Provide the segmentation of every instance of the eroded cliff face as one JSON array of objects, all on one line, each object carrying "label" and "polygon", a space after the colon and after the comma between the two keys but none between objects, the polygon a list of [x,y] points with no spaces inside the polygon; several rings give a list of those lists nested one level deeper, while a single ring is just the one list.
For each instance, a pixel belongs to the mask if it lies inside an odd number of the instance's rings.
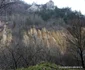
[{"label": "eroded cliff face", "polygon": [[4,22],[0,22],[0,44],[4,46],[6,45],[9,46],[12,41],[12,32],[10,28],[8,28],[8,27]]},{"label": "eroded cliff face", "polygon": [[[49,48],[52,47],[58,47],[62,53],[64,53],[66,49],[66,45],[65,34],[64,30],[48,30],[45,28],[38,29],[34,27],[32,28],[31,28],[27,31],[23,31],[22,34],[22,40],[19,41],[23,42],[23,45],[28,46],[32,44],[32,45],[37,46],[45,46]],[[0,36],[0,41],[1,45],[8,46],[13,42],[13,37],[14,35],[12,33],[12,29],[7,26],[9,25],[4,25],[1,27]],[[17,43],[17,38],[16,41]]]},{"label": "eroded cliff face", "polygon": [[63,30],[59,30],[55,31],[56,30],[50,30],[52,31],[45,29],[47,28],[42,28],[41,30],[39,29],[33,28],[29,28],[31,29],[27,31],[29,32],[24,31],[23,35],[24,33],[23,38],[23,43],[27,46],[30,44],[41,45],[39,46],[44,45],[48,47],[48,48],[51,47],[57,47],[61,50],[62,54],[66,49],[66,45],[65,34]]}]

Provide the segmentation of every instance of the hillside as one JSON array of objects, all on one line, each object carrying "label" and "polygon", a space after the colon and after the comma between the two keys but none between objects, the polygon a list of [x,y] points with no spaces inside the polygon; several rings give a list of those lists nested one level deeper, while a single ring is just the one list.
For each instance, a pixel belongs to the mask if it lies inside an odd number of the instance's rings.
[{"label": "hillside", "polygon": [[0,69],[1,69],[7,70],[12,69],[16,70],[18,68],[33,66],[41,62],[50,62],[54,63],[58,65],[65,66],[83,66],[84,64],[85,58],[84,54],[85,50],[85,15],[82,15],[81,12],[75,11],[73,11],[69,8],[58,8],[56,5],[55,7],[53,1],[51,5],[50,4],[51,1],[50,1],[45,4],[39,5],[35,3],[34,3],[31,5],[24,2],[20,0],[18,1],[16,0],[15,2],[11,2],[4,4],[1,5],[0,10]]}]

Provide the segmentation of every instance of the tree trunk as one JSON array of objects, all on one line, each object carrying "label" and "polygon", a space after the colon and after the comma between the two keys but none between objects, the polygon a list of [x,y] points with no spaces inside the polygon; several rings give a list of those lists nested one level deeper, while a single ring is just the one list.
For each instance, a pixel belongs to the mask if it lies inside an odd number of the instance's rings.
[{"label": "tree trunk", "polygon": [[83,55],[82,50],[80,54],[81,59],[81,63],[83,68],[85,69],[85,67]]},{"label": "tree trunk", "polygon": [[18,69],[17,68],[17,63],[13,53],[12,51],[12,58],[14,65],[14,70]]}]

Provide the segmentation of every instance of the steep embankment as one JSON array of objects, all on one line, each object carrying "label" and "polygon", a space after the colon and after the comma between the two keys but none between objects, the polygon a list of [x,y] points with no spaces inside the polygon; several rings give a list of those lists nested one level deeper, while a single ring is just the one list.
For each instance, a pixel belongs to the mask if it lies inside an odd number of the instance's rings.
[{"label": "steep embankment", "polygon": [[31,44],[40,45],[41,46],[43,44],[48,47],[58,47],[62,52],[63,53],[66,49],[66,43],[64,30],[56,30],[58,31],[52,30],[47,30],[46,28],[42,28],[40,31],[40,29],[32,28],[29,30],[27,31],[29,32],[24,31],[23,40],[24,44],[27,45]]},{"label": "steep embankment", "polygon": [[[22,37],[23,37],[21,41],[21,43],[22,41],[25,46],[30,46],[28,45],[33,44],[35,46],[42,46],[40,45],[45,46],[49,48],[50,47],[55,47],[59,48],[62,53],[65,52],[66,48],[66,45],[65,34],[64,30],[48,30],[45,28],[38,29],[36,28],[31,28],[27,31],[22,31]],[[3,45],[5,45],[9,46],[13,41],[13,37],[14,35],[12,33],[12,28],[11,30],[8,26],[4,24],[1,29],[0,34],[1,40],[0,38],[1,42],[0,43]]]}]

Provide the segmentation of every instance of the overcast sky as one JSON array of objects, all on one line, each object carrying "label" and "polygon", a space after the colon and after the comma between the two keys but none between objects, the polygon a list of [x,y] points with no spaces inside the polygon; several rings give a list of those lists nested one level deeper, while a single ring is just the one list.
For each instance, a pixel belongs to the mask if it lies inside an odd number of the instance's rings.
[{"label": "overcast sky", "polygon": [[[81,11],[83,15],[84,14],[85,16],[85,0],[53,0],[55,5],[60,8],[65,7],[69,7],[73,10]],[[33,4],[31,3],[36,2],[38,4],[44,4],[50,0],[23,0],[29,4]]]}]

